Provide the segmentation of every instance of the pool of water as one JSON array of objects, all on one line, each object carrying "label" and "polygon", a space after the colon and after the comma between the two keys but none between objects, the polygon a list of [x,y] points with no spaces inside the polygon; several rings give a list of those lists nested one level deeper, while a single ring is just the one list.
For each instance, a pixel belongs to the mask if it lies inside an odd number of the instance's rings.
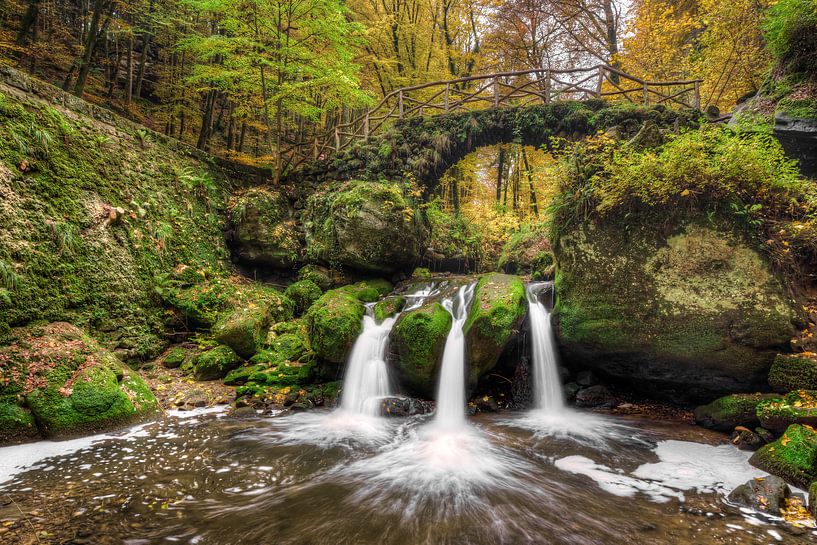
[{"label": "pool of water", "polygon": [[456,428],[439,427],[429,417],[383,420],[350,415],[337,410],[238,420],[216,412],[178,415],[120,434],[60,443],[39,443],[0,449],[0,543],[123,543],[129,545],[161,543],[218,544],[244,543],[309,545],[336,544],[615,544],[808,543],[816,536],[811,529],[793,536],[772,520],[728,506],[723,499],[731,488],[761,473],[747,464],[748,454],[724,443],[724,436],[683,424],[575,412],[481,415]]}]

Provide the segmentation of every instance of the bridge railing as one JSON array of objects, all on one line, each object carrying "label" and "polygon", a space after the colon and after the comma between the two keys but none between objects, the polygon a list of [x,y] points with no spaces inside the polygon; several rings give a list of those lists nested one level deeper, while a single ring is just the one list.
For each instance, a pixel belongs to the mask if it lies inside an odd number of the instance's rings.
[{"label": "bridge railing", "polygon": [[700,109],[700,80],[650,81],[633,76],[609,65],[597,65],[592,67],[557,70],[525,70],[473,76],[453,80],[432,82],[400,89],[387,94],[377,105],[347,121],[339,122],[325,132],[314,137],[310,156],[315,159],[347,148],[357,141],[366,140],[378,134],[398,120],[411,117],[446,114],[457,112],[537,104],[548,104],[556,101],[595,98],[630,102],[643,105],[666,104],[678,107]]}]

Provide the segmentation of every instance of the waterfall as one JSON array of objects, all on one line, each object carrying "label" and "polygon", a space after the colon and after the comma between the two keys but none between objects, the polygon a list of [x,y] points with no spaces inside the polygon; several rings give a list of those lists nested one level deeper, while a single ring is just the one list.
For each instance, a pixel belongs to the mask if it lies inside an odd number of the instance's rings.
[{"label": "waterfall", "polygon": [[453,317],[452,327],[447,337],[444,349],[439,381],[435,422],[440,425],[447,428],[462,428],[465,424],[465,342],[463,328],[468,316],[468,310],[477,284],[472,283],[459,289],[455,298],[443,300],[442,305]]},{"label": "waterfall", "polygon": [[387,366],[385,360],[389,334],[397,317],[391,317],[378,324],[373,316],[373,305],[368,305],[363,320],[363,328],[354,345],[344,379],[341,400],[341,409],[347,412],[376,417],[380,415],[379,399],[391,394]]},{"label": "waterfall", "polygon": [[551,325],[550,313],[545,305],[538,298],[545,288],[552,288],[552,283],[530,283],[526,288],[531,326],[533,373],[533,385],[535,408],[544,412],[557,412],[564,408],[564,400],[559,373],[553,333]]}]

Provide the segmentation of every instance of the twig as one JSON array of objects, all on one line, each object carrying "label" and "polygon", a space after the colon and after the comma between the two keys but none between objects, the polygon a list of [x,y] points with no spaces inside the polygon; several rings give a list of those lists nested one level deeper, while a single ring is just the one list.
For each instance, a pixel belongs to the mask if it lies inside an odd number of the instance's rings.
[{"label": "twig", "polygon": [[39,536],[33,524],[28,517],[22,510],[15,500],[9,495],[7,493],[7,496],[14,505],[18,510],[23,517],[26,522],[28,523],[32,530],[36,539],[37,539],[37,543],[41,543]]}]

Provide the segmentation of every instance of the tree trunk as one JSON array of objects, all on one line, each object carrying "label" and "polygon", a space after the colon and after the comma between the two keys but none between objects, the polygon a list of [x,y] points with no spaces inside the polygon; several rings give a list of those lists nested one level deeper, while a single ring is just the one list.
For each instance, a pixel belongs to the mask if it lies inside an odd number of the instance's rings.
[{"label": "tree trunk", "polygon": [[496,203],[499,204],[501,200],[502,196],[503,177],[505,164],[505,148],[500,146],[499,151],[498,164],[497,169],[496,192]]},{"label": "tree trunk", "polygon": [[532,175],[524,146],[522,149],[522,155],[524,167],[527,174],[529,189],[531,208],[534,216],[538,217],[539,213],[538,208],[538,204]]},{"label": "tree trunk", "polygon": [[215,103],[216,94],[216,90],[212,90],[207,93],[205,100],[205,104],[202,119],[202,123],[196,147],[199,149],[206,151],[206,147],[212,131],[213,116]]},{"label": "tree trunk", "polygon": [[25,44],[27,35],[32,28],[34,28],[37,22],[39,14],[39,8],[40,0],[30,0],[29,4],[21,20],[20,26],[16,38],[16,44],[21,46]]},{"label": "tree trunk", "polygon": [[137,99],[141,98],[141,93],[147,59],[151,42],[151,35],[146,33],[142,37],[143,44],[137,75],[134,94]]},{"label": "tree trunk", "polygon": [[85,44],[83,55],[81,59],[79,70],[76,83],[74,87],[74,94],[81,97],[84,91],[84,89],[91,66],[91,62],[98,39],[100,24],[102,13],[106,7],[106,0],[94,0],[92,17],[87,34]]},{"label": "tree trunk", "polygon": [[133,48],[134,44],[133,35],[129,33],[128,40],[128,47],[126,63],[127,68],[126,96],[126,100],[129,105],[132,100],[133,94]]}]

